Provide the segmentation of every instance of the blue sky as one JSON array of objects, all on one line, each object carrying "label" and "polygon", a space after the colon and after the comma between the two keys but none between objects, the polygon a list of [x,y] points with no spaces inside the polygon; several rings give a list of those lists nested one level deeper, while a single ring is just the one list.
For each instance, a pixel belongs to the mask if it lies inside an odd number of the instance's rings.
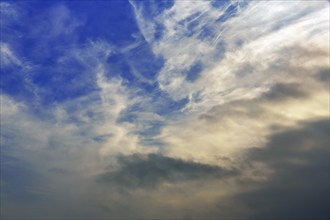
[{"label": "blue sky", "polygon": [[[322,196],[329,194],[329,159],[323,156],[329,154],[329,1],[323,1],[166,1],[135,1],[115,0],[111,1],[4,1],[0,2],[1,100],[1,215],[5,218],[88,218],[173,218],[177,219],[230,218],[308,217],[329,217],[328,209],[329,199]],[[314,206],[303,201],[316,201]],[[294,185],[304,182],[298,190]],[[275,205],[284,200],[283,207]],[[302,174],[303,170],[309,170],[310,174]],[[321,183],[314,182],[309,179],[318,179]],[[290,192],[295,198],[287,198]]]}]

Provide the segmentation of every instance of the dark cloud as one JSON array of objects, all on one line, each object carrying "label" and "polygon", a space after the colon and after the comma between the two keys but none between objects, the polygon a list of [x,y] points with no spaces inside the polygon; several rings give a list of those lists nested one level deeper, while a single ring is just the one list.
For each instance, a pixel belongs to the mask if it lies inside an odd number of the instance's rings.
[{"label": "dark cloud", "polygon": [[244,77],[248,75],[253,73],[255,70],[253,66],[254,65],[248,64],[243,64],[245,65],[241,65],[243,66],[239,68],[235,73],[236,75],[240,77]]},{"label": "dark cloud", "polygon": [[199,179],[222,178],[238,175],[237,170],[227,170],[217,166],[215,166],[177,159],[156,154],[143,155],[137,154],[129,156],[119,156],[118,161],[121,169],[111,172],[107,172],[99,177],[100,182],[113,184],[117,186],[131,188],[148,188],[155,187],[162,183],[167,182],[174,183],[197,180]]},{"label": "dark cloud", "polygon": [[6,151],[2,151],[1,160],[1,191],[3,199],[5,205],[7,201],[18,200],[25,202],[33,202],[39,200],[42,196],[41,192],[46,190],[42,186],[43,179],[41,177],[31,164],[23,160],[14,157],[8,156]]},{"label": "dark cloud", "polygon": [[296,83],[279,83],[274,85],[273,85],[269,91],[263,94],[260,98],[261,100],[270,101],[281,101],[285,100],[289,98],[303,98],[307,96],[309,94],[300,87],[302,86]]},{"label": "dark cloud", "polygon": [[328,68],[324,68],[320,70],[316,76],[316,79],[321,82],[326,84],[328,87],[329,89],[330,73],[330,69]]},{"label": "dark cloud", "polygon": [[274,173],[268,181],[258,186],[255,190],[243,193],[236,197],[237,201],[241,202],[255,212],[251,217],[253,219],[329,219],[329,119],[323,119],[321,120],[302,123],[299,128],[288,130],[283,130],[272,135],[266,147],[262,149],[253,149],[248,152],[248,162],[255,161],[265,163],[273,169]]}]

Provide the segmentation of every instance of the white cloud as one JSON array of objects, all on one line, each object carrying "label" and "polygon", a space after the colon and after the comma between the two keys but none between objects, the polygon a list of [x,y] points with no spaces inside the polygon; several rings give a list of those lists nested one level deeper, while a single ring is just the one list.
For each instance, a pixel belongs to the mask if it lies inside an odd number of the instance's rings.
[{"label": "white cloud", "polygon": [[[287,77],[285,73],[278,75],[267,73],[283,54],[281,50],[290,47],[299,47],[320,49],[326,53],[320,60],[314,59],[312,61],[296,60],[296,64],[310,65],[310,69],[320,65],[327,64],[328,52],[325,48],[329,45],[329,29],[329,3],[320,1],[316,2],[300,2],[296,1],[285,4],[281,2],[250,2],[248,6],[239,10],[236,15],[224,21],[218,20],[229,6],[237,4],[234,2],[228,3],[223,9],[213,8],[210,1],[199,1],[193,4],[183,1],[176,1],[172,8],[166,10],[154,18],[154,24],[150,19],[144,20],[141,11],[137,19],[143,34],[145,26],[150,25],[164,24],[164,32],[162,38],[150,42],[154,52],[165,57],[165,65],[158,75],[158,80],[162,89],[170,94],[173,99],[177,100],[198,94],[202,100],[198,103],[191,101],[189,108],[200,111],[204,111],[216,104],[226,102],[244,97],[249,98],[257,96],[268,88],[272,84],[280,81]],[[200,61],[204,68],[198,79],[192,83],[186,80],[186,73],[192,65]],[[252,73],[242,77],[237,76],[236,72],[247,64],[253,68]],[[209,37],[204,38],[199,35],[208,30],[214,31]],[[217,58],[218,54],[223,54],[222,58]],[[224,46],[219,48],[217,44]]]},{"label": "white cloud", "polygon": [[1,65],[5,66],[9,66],[14,65],[21,67],[23,66],[23,62],[18,58],[10,48],[9,45],[3,42],[1,42],[0,45],[1,63]]},{"label": "white cloud", "polygon": [[[127,109],[137,102],[143,102],[146,97],[136,96],[136,89],[125,86],[123,81],[120,77],[106,76],[105,71],[106,59],[111,52],[111,46],[103,41],[91,42],[81,48],[69,48],[63,57],[58,59],[59,64],[73,58],[83,65],[86,77],[82,81],[78,82],[83,84],[91,80],[88,76],[95,75],[97,90],[86,95],[47,107],[41,110],[45,116],[34,115],[32,108],[28,104],[16,101],[8,96],[1,95],[2,140],[6,143],[6,147],[12,146],[13,155],[29,161],[37,167],[46,162],[42,160],[34,161],[35,157],[47,158],[47,165],[41,168],[43,172],[54,167],[62,167],[67,170],[74,170],[82,175],[81,170],[89,170],[89,176],[99,172],[104,168],[103,160],[107,164],[112,162],[107,160],[119,154],[126,154],[148,152],[155,151],[140,145],[141,138],[136,132],[141,128],[139,124],[118,121],[123,111]],[[139,114],[140,121],[146,125],[154,120],[146,117],[152,116],[158,120],[158,115],[146,111]],[[4,46],[5,52],[10,55],[10,51]]]},{"label": "white cloud", "polygon": [[[137,18],[142,33],[148,32],[149,42],[155,54],[163,56],[166,63],[158,75],[159,87],[176,101],[186,97],[191,100],[185,108],[181,118],[173,120],[169,119],[158,138],[164,141],[167,155],[208,163],[232,166],[243,151],[252,147],[261,147],[265,145],[267,138],[272,132],[273,125],[294,127],[299,121],[328,116],[329,96],[326,89],[317,89],[323,86],[315,79],[320,70],[329,68],[329,3],[325,1],[309,2],[304,1],[282,2],[250,2],[239,10],[231,17],[221,18],[229,7],[238,5],[234,2],[227,3],[222,9],[214,8],[210,1],[199,1],[194,3],[177,0],[173,6],[150,19],[150,14],[144,18],[142,6],[138,1],[133,6],[140,9]],[[297,83],[306,89],[307,97],[276,103],[265,103],[259,99],[275,85],[280,83]],[[192,83],[186,79],[186,74],[191,67],[199,61],[204,67],[198,79]],[[200,119],[200,115],[211,111],[214,106],[223,110],[214,115],[214,121]],[[164,26],[162,38],[151,38],[155,31],[150,31],[148,24],[153,28],[160,24]],[[238,113],[233,115],[225,109],[236,101],[241,104],[230,110]],[[218,159],[219,154],[233,159],[227,163]]]}]

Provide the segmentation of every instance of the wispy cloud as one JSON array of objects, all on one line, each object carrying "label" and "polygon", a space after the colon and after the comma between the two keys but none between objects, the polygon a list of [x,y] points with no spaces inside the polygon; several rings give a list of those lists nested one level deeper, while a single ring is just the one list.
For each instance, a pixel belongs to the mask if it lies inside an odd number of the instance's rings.
[{"label": "wispy cloud", "polygon": [[17,57],[9,47],[7,44],[3,43],[1,43],[0,46],[0,50],[2,57],[1,61],[1,65],[7,66],[14,65],[21,66],[23,65],[21,59],[20,61]]},{"label": "wispy cloud", "polygon": [[[216,103],[237,99],[254,97],[271,85],[286,77],[289,73],[275,73],[274,69],[281,64],[282,59],[292,59],[289,65],[302,64],[307,68],[311,68],[328,65],[328,52],[327,48],[329,36],[328,30],[328,2],[307,3],[290,2],[287,6],[283,6],[281,2],[251,2],[242,9],[238,9],[238,5],[233,2],[229,2],[221,9],[215,7],[209,2],[197,2],[193,5],[184,1],[178,1],[170,8],[154,16],[154,22],[145,19],[139,15],[137,18],[139,23],[143,23],[142,27],[150,25],[161,25],[160,38],[151,42],[154,52],[165,57],[166,62],[158,77],[161,88],[170,94],[175,99],[190,97],[191,108],[201,107],[202,111]],[[313,47],[312,51],[324,51],[319,59],[315,59],[305,62],[303,57],[292,57],[292,56],[303,49]],[[187,75],[197,62],[203,67],[199,78],[192,83],[187,79]],[[222,17],[228,7],[237,12],[223,21]],[[242,70],[247,73],[242,77],[235,73],[248,65],[251,70]],[[287,49],[291,51],[291,57],[284,58],[282,56],[290,56],[290,53],[284,55],[283,50]],[[192,97],[198,94],[201,98],[197,104]],[[264,17],[264,11],[269,12]],[[138,5],[144,3],[134,2]],[[207,37],[201,36],[202,32]],[[306,59],[310,54],[306,54]]]}]

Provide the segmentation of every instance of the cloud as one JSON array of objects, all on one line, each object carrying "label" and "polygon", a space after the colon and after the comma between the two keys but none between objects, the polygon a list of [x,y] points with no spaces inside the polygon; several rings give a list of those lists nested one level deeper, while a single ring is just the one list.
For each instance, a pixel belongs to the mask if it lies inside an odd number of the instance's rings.
[{"label": "cloud", "polygon": [[18,20],[19,18],[19,8],[18,8],[14,5],[8,2],[1,2],[0,5],[1,12],[1,16],[0,23],[2,28],[4,28],[8,25],[10,25],[14,20],[14,22]]},{"label": "cloud", "polygon": [[0,50],[2,57],[1,61],[1,65],[5,66],[12,65],[22,66],[22,61],[17,58],[13,52],[8,46],[7,44],[1,42],[0,46]]},{"label": "cloud", "polygon": [[[329,69],[329,3],[325,1],[310,2],[296,1],[286,4],[282,2],[206,1],[189,2],[185,1],[154,1],[149,4],[140,1],[120,2],[114,1],[94,4],[68,2],[49,4],[15,2],[1,3],[3,36],[1,44],[1,92],[1,154],[5,172],[1,178],[2,202],[6,204],[1,217],[16,218],[147,218],[198,219],[241,218],[298,217],[329,216],[325,213],[329,200],[324,197],[329,191],[328,165]],[[119,8],[130,14],[123,20]]]},{"label": "cloud", "polygon": [[51,29],[50,33],[53,37],[57,37],[57,36],[62,34],[63,35],[71,34],[75,29],[81,25],[82,25],[82,22],[76,19],[65,5],[59,5],[50,9],[49,15],[51,24]]},{"label": "cloud", "polygon": [[269,216],[278,219],[292,218],[307,219],[324,219],[329,218],[329,214],[328,210],[329,204],[329,157],[329,121],[326,117],[320,120],[303,122],[293,129],[281,129],[270,136],[264,149],[254,149],[248,150],[247,162],[256,161],[267,164],[274,171],[268,180],[259,185],[255,186],[255,189],[237,195],[236,199],[243,202],[247,206],[254,210],[251,219],[269,218]]},{"label": "cloud", "polygon": [[274,132],[273,128],[277,126],[284,126],[295,127],[300,121],[309,120],[313,120],[322,117],[327,117],[329,113],[328,102],[328,87],[314,79],[310,79],[309,81],[300,83],[288,83],[274,84],[269,90],[264,92],[258,97],[248,100],[237,100],[222,104],[216,105],[208,111],[202,114],[190,115],[181,118],[181,121],[177,121],[169,123],[165,126],[159,136],[166,144],[166,154],[170,156],[178,156],[184,159],[193,159],[199,162],[217,164],[221,166],[232,166],[234,161],[224,161],[218,160],[218,157],[229,157],[235,161],[240,159],[241,150],[257,147],[262,148],[266,142],[266,137]]},{"label": "cloud", "polygon": [[211,179],[224,178],[238,175],[237,171],[233,170],[225,170],[220,167],[197,163],[190,161],[185,161],[156,154],[142,155],[134,154],[126,157],[122,156],[118,158],[119,165],[119,169],[115,171],[110,171],[100,176],[99,180],[107,184],[114,184],[119,187],[128,188],[153,188],[165,183],[177,183],[189,181]]},{"label": "cloud", "polygon": [[[224,3],[220,11],[209,2],[199,2],[193,5],[178,0],[172,7],[154,16],[152,21],[148,18],[144,18],[140,12],[136,22],[144,24],[140,26],[142,34],[145,26],[152,26],[163,24],[162,37],[150,42],[154,52],[164,57],[166,63],[158,75],[158,80],[161,89],[169,93],[174,100],[190,97],[190,105],[186,110],[204,111],[217,103],[222,103],[236,99],[249,98],[257,96],[274,83],[281,83],[284,78],[290,79],[294,78],[286,71],[276,71],[275,67],[284,62],[288,65],[298,66],[309,69],[319,66],[328,66],[328,59],[329,54],[327,48],[329,36],[328,32],[322,30],[328,29],[328,2],[303,3],[291,2],[286,8],[279,2],[266,3],[262,2],[252,2],[240,5],[233,2]],[[198,63],[205,67],[198,78],[192,84],[189,76],[191,69]],[[244,73],[244,77],[234,74],[246,66],[250,66],[249,74]],[[225,19],[221,18],[229,8],[235,12]],[[201,99],[198,103],[192,97],[198,93]],[[138,2],[134,2],[135,7],[143,7]],[[205,34],[209,38],[200,38],[201,33]],[[263,11],[269,11],[268,17],[264,15]],[[313,54],[314,59],[308,59]]]},{"label": "cloud", "polygon": [[[272,133],[273,126],[295,126],[299,121],[328,116],[328,99],[327,73],[323,73],[325,79],[320,81],[320,72],[327,72],[329,65],[329,56],[328,45],[329,33],[322,31],[328,24],[324,7],[329,7],[328,3],[322,1],[315,4],[291,2],[289,7],[284,7],[278,2],[267,3],[261,2],[252,2],[243,6],[238,10],[237,5],[229,3],[221,9],[229,7],[237,11],[223,20],[219,18],[221,13],[216,14],[217,8],[205,1],[201,7],[187,6],[194,12],[185,18],[179,9],[185,4],[180,2],[157,17],[156,21],[160,21],[171,13],[171,18],[178,16],[177,20],[164,21],[183,27],[169,30],[171,26],[165,32],[162,39],[156,43],[152,43],[154,50],[165,56],[167,61],[158,77],[161,89],[168,92],[173,99],[186,97],[190,100],[183,110],[183,115],[180,120],[168,122],[159,136],[167,146],[166,153],[170,156],[179,155],[180,158],[196,160],[203,163],[224,164],[216,158],[224,156],[239,161],[240,150],[256,146],[261,147],[266,143],[266,137]],[[194,19],[200,29],[211,27],[215,30],[219,30],[220,34],[210,34],[208,39],[199,39],[198,31],[188,34],[184,27],[185,22],[189,23],[189,19]],[[190,68],[197,64],[204,67],[193,82],[189,81],[185,74],[189,74]],[[270,11],[269,16],[263,16],[261,11]],[[186,46],[180,47],[175,45],[180,42]],[[214,41],[222,48],[217,48],[213,45]],[[200,51],[202,58],[195,58]],[[204,46],[204,50],[199,50],[197,46]],[[203,14],[203,6],[208,13]],[[186,139],[191,141],[188,145]],[[180,54],[174,54],[177,50]],[[232,165],[233,161],[227,163]],[[221,56],[216,55],[221,52]]]},{"label": "cloud", "polygon": [[[20,218],[24,217],[41,218],[48,216],[56,218],[76,218],[100,216],[103,211],[96,211],[92,208],[83,212],[79,211],[83,207],[105,202],[103,196],[97,199],[98,192],[92,192],[94,176],[115,160],[111,158],[120,152],[127,154],[143,152],[144,150],[138,148],[138,136],[132,133],[134,126],[127,124],[116,124],[116,118],[125,104],[124,96],[115,93],[121,86],[119,81],[109,82],[101,78],[99,84],[105,93],[100,102],[97,95],[92,95],[83,99],[68,102],[48,111],[42,120],[31,112],[30,108],[22,102],[19,103],[6,96],[1,96],[1,150],[2,158],[1,165],[6,169],[1,178],[2,190],[2,199],[6,211],[1,215],[7,218]],[[70,199],[65,199],[63,192],[70,190]],[[86,103],[89,104],[83,109],[79,108]],[[16,209],[20,209],[20,213],[15,212]],[[110,98],[107,92],[112,92]],[[82,193],[88,191],[93,193]],[[108,110],[109,106],[113,107]]]},{"label": "cloud", "polygon": [[262,93],[261,99],[264,99],[271,102],[274,101],[282,101],[283,99],[292,98],[306,98],[307,94],[306,93],[303,89],[299,87],[299,84],[290,84],[278,83],[280,84],[275,84],[275,85],[271,87],[269,91],[263,94]]}]

